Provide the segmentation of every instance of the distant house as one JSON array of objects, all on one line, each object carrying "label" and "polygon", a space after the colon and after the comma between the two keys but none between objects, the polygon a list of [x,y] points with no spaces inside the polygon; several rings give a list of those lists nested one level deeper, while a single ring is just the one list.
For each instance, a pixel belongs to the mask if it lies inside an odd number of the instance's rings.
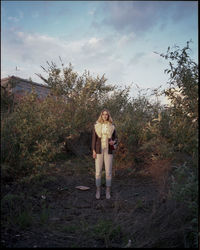
[{"label": "distant house", "polygon": [[12,77],[9,77],[1,79],[1,90],[4,89],[6,89],[11,94],[13,94],[15,102],[18,98],[19,98],[23,96],[27,93],[31,93],[32,90],[36,90],[35,91],[40,99],[44,99],[50,92],[50,87],[45,85],[34,82],[30,80],[23,79],[15,76],[10,76]]}]

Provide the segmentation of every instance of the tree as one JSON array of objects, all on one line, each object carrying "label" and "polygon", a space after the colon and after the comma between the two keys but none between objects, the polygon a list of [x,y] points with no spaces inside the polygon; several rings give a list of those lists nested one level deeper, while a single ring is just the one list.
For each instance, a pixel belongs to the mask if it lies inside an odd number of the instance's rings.
[{"label": "tree", "polygon": [[197,149],[197,145],[198,115],[198,67],[197,63],[192,60],[189,54],[190,49],[189,45],[191,41],[188,41],[186,46],[182,50],[177,45],[172,51],[169,46],[166,54],[161,54],[159,55],[170,61],[169,62],[170,68],[165,70],[165,73],[169,74],[169,88],[164,90],[163,93],[167,96],[171,103],[169,108],[170,112],[170,119],[174,143],[177,149],[186,151],[192,153]]}]

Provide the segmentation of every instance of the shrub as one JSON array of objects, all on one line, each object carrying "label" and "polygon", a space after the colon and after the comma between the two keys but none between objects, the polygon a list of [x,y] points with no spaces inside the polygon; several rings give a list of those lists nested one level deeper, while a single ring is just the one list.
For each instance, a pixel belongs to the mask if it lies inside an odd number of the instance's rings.
[{"label": "shrub", "polygon": [[198,135],[198,65],[190,58],[189,53],[190,48],[189,46],[190,42],[181,50],[177,45],[172,52],[169,47],[166,54],[159,54],[166,59],[169,60],[170,69],[164,71],[170,75],[169,82],[169,89],[164,90],[164,94],[168,97],[171,102],[170,106],[168,109],[167,115],[169,120],[168,124],[170,125],[168,138],[175,151],[179,151],[187,153],[192,157],[192,162],[179,165],[173,170],[171,190],[172,192],[172,197],[186,204],[190,210],[190,214],[188,214],[187,220],[191,221],[189,228],[187,228],[192,237],[187,238],[188,244],[193,247],[197,247],[197,212],[198,202],[197,198],[198,192],[197,169]]},{"label": "shrub", "polygon": [[36,94],[32,93],[25,96],[16,106],[14,111],[10,115],[3,119],[2,124],[2,161],[7,163],[15,169],[13,172],[17,175],[23,175],[30,174],[43,166],[45,163],[53,160],[55,156],[60,150],[60,144],[65,136],[66,136],[69,130],[66,125],[64,104],[62,100],[57,101],[50,97],[42,101],[38,101]]},{"label": "shrub", "polygon": [[198,65],[190,58],[189,53],[190,48],[189,46],[190,42],[187,42],[187,45],[181,50],[177,45],[173,52],[169,46],[166,54],[159,54],[163,57],[169,61],[170,69],[166,69],[165,72],[169,74],[169,88],[165,89],[163,92],[171,102],[169,109],[169,119],[171,130],[170,136],[175,147],[178,150],[184,151],[192,154],[197,147],[198,142],[197,138],[198,138],[198,78]]},{"label": "shrub", "polygon": [[15,177],[23,176],[29,174],[42,170],[47,162],[53,161],[61,151],[61,149],[68,138],[90,132],[97,117],[100,105],[100,101],[102,96],[112,90],[111,86],[105,84],[106,79],[102,76],[101,78],[97,77],[96,79],[90,76],[89,72],[85,72],[80,78],[77,73],[73,71],[71,65],[63,69],[63,74],[61,77],[61,70],[56,68],[55,64],[51,63],[49,71],[49,78],[46,80],[41,76],[48,83],[51,88],[51,92],[49,96],[43,100],[39,100],[36,93],[33,90],[31,94],[25,95],[15,106],[13,112],[3,117],[1,125],[2,127],[2,135],[1,139],[2,145],[2,162],[10,166]]}]

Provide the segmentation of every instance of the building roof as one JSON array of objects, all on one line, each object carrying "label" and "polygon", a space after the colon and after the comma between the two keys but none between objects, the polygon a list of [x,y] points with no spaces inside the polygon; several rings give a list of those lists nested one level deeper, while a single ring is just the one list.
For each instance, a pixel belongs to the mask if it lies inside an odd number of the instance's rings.
[{"label": "building roof", "polygon": [[9,76],[11,77],[2,78],[1,80],[1,84],[3,87],[4,83],[5,83],[12,79],[15,80],[19,80],[21,82],[26,82],[32,85],[43,87],[49,89],[50,89],[50,87],[44,84],[37,83],[29,80],[28,79],[24,79],[16,76]]}]

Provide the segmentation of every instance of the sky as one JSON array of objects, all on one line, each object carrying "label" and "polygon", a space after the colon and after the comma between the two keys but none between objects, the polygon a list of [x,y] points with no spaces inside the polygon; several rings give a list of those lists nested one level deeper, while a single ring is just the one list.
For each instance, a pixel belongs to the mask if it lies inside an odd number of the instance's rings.
[{"label": "sky", "polygon": [[34,82],[42,83],[42,80],[34,73],[46,75],[41,66],[47,68],[47,61],[56,63],[61,68],[60,56],[66,67],[71,63],[75,71],[82,75],[86,69],[95,77],[105,75],[108,84],[114,84],[123,89],[126,86],[131,86],[130,95],[134,96],[138,89],[152,89],[167,85],[169,75],[165,74],[164,70],[169,67],[169,62],[154,52],[166,53],[169,46],[173,48],[174,44],[182,48],[192,39],[190,57],[198,63],[198,1],[192,1],[1,1],[1,78],[13,75],[26,79],[30,77]]}]

